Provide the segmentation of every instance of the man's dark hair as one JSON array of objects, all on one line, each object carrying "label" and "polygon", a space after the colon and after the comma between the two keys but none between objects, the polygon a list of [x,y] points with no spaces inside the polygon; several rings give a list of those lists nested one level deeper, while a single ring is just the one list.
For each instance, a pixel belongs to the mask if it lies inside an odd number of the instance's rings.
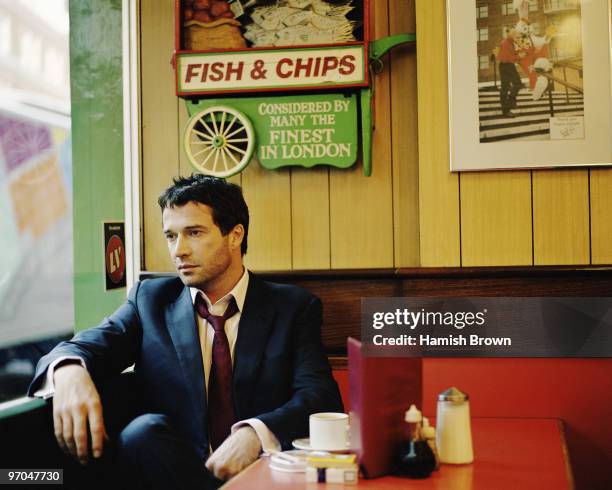
[{"label": "man's dark hair", "polygon": [[224,237],[239,223],[244,227],[244,235],[241,247],[242,255],[246,254],[249,222],[249,212],[240,187],[223,179],[196,173],[188,177],[178,177],[173,179],[173,184],[160,195],[158,202],[162,211],[167,208],[184,205],[191,201],[195,201],[208,206],[212,209],[213,222],[219,227]]}]

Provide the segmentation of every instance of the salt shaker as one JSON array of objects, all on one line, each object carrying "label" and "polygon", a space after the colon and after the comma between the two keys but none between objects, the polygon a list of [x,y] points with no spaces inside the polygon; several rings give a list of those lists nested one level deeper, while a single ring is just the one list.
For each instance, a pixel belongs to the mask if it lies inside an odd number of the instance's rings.
[{"label": "salt shaker", "polygon": [[454,386],[439,394],[437,406],[437,428],[436,441],[439,458],[442,463],[459,464],[471,463],[473,459],[473,453],[468,395],[462,392]]}]

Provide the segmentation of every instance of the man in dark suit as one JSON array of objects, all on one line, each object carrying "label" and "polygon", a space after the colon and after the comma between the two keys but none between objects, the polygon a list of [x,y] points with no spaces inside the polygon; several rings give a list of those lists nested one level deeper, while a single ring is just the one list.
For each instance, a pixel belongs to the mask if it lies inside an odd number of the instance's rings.
[{"label": "man in dark suit", "polygon": [[247,249],[249,215],[239,187],[217,178],[195,174],[188,178],[180,178],[159,197],[164,232],[179,278],[151,279],[135,284],[125,304],[96,327],[79,333],[70,341],[62,343],[40,361],[29,393],[53,398],[54,429],[59,446],[86,465],[90,454],[100,459],[107,438],[101,403],[96,384],[134,364],[145,413],[132,420],[119,434],[115,442],[119,462],[134,480],[149,488],[213,488],[254,461],[262,451],[272,452],[290,447],[292,440],[308,434],[308,416],[315,412],[344,410],[320,338],[322,311],[320,300],[301,288],[264,282],[244,269],[242,258]]}]

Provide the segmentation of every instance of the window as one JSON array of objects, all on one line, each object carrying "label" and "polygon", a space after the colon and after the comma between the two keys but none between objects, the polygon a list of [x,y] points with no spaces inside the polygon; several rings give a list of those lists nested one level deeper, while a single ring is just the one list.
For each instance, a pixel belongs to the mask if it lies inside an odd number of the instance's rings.
[{"label": "window", "polygon": [[[12,9],[0,10],[0,54],[4,62],[0,75],[0,84],[6,91],[0,101],[0,403],[24,396],[38,360],[59,342],[72,336],[74,326],[72,186],[68,33],[68,3],[64,0],[19,0],[19,14]],[[54,15],[37,15],[46,8]]]},{"label": "window", "polygon": [[538,0],[529,0],[529,10],[530,12],[537,11],[538,9]]},{"label": "window", "polygon": [[477,29],[477,40],[480,41],[488,41],[489,37],[489,32],[487,27],[483,28],[481,28]]},{"label": "window", "polygon": [[476,7],[476,18],[487,18],[488,16],[488,5],[483,5],[485,6],[480,6]]},{"label": "window", "polygon": [[53,48],[47,48],[44,53],[44,72],[46,80],[54,84],[58,85],[64,82],[64,71],[63,60],[61,54],[57,52],[57,50]]},{"label": "window", "polygon": [[515,13],[515,12],[512,0],[511,2],[506,2],[502,4],[502,15],[511,15]]},{"label": "window", "polygon": [[41,64],[41,48],[42,50],[41,40],[33,31],[25,31],[21,33],[20,42],[20,59],[22,66],[26,67],[32,71],[36,70]]},{"label": "window", "polygon": [[479,69],[481,70],[485,70],[489,69],[489,56],[487,55],[483,55],[485,56],[479,56]]},{"label": "window", "polygon": [[12,47],[11,40],[11,19],[8,17],[0,14],[0,55],[8,55],[10,52]]}]

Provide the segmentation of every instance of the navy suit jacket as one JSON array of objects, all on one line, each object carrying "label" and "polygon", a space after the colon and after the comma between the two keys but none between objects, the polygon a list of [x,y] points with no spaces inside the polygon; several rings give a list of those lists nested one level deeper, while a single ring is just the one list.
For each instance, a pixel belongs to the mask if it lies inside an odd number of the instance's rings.
[{"label": "navy suit jacket", "polygon": [[[98,326],[81,332],[71,340],[60,344],[40,360],[29,391],[30,395],[39,387],[49,365],[55,359],[66,355],[82,357],[96,384],[120,373],[132,363],[143,395],[142,408],[146,412],[168,414],[179,434],[192,441],[202,457],[208,452],[207,413],[202,356],[194,310],[189,289],[177,278],[148,279],[135,285],[124,304]],[[301,288],[265,282],[251,274],[239,326],[234,355],[233,397],[237,421],[255,417],[263,421],[279,440],[284,449],[290,447],[293,438],[308,436],[308,414],[326,411],[343,411],[342,402],[321,342],[322,305],[319,299]]]}]

